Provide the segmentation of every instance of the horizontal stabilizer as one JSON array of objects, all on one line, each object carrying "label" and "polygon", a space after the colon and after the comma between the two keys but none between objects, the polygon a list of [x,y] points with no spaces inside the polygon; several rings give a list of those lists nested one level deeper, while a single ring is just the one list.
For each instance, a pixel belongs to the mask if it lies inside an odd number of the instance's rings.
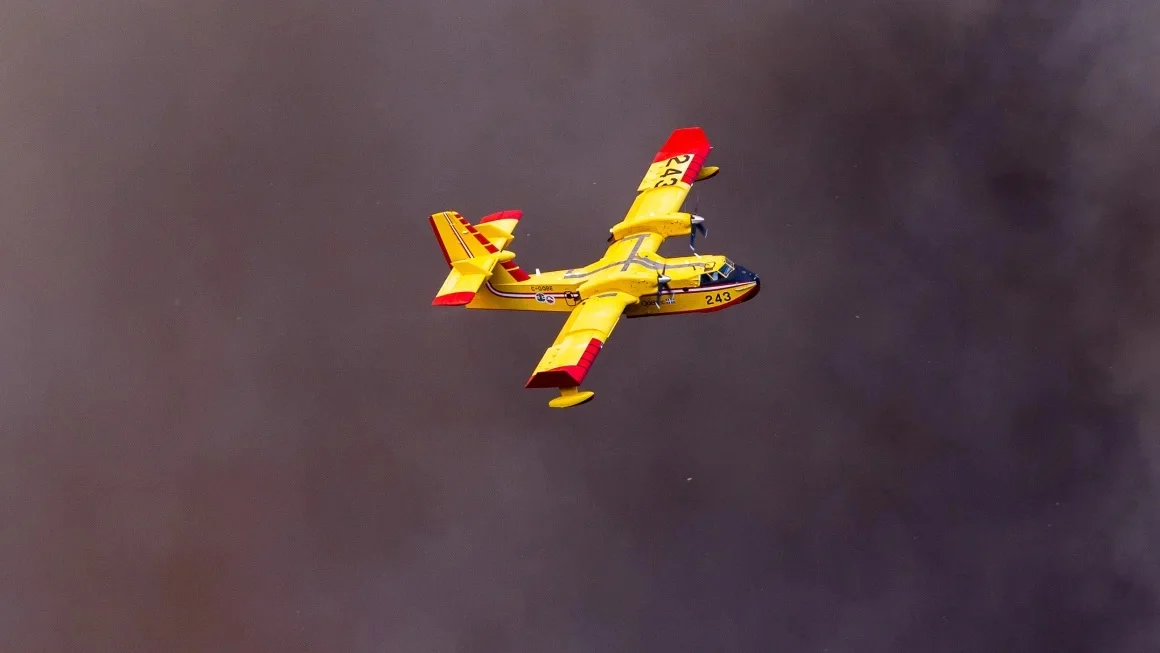
[{"label": "horizontal stabilizer", "polygon": [[461,306],[469,304],[483,284],[491,275],[497,265],[502,261],[508,261],[514,258],[515,254],[509,251],[500,251],[493,254],[472,258],[453,261],[451,270],[432,303],[435,306]]},{"label": "horizontal stabilizer", "polygon": [[429,216],[429,221],[448,267],[455,270],[457,264],[466,261],[474,261],[458,268],[461,274],[492,274],[495,264],[473,262],[493,254],[504,254],[499,260],[502,269],[494,270],[497,280],[503,283],[527,281],[530,277],[513,260],[514,254],[508,256],[506,249],[514,238],[514,230],[523,214],[521,210],[504,210],[484,217],[478,225],[472,225],[456,211],[444,211]]},{"label": "horizontal stabilizer", "polygon": [[522,215],[522,210],[505,210],[485,216],[475,228],[486,238],[501,249],[509,245],[514,238],[514,231]]}]

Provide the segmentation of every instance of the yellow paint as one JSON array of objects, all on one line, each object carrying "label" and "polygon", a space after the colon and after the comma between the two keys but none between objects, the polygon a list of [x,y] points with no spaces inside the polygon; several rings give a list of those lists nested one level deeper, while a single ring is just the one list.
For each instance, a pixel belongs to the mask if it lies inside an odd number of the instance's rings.
[{"label": "yellow paint", "polygon": [[554,398],[549,401],[549,406],[553,408],[567,408],[579,405],[591,400],[595,393],[587,390],[582,391],[574,387],[569,388],[562,388],[560,391],[560,396]]},{"label": "yellow paint", "polygon": [[689,185],[681,180],[693,162],[694,158],[692,154],[685,153],[660,161],[651,164],[637,189],[638,193],[654,188],[674,186],[683,186],[687,192]]},{"label": "yellow paint", "polygon": [[716,166],[703,166],[695,178],[695,182],[698,182],[706,180],[715,176],[719,173],[720,169]]},{"label": "yellow paint", "polygon": [[[504,219],[473,226],[453,210],[431,215],[431,223],[453,267],[436,297],[468,292],[475,293],[465,308],[569,313],[567,320],[533,372],[533,381],[542,372],[563,379],[558,370],[586,370],[584,358],[594,356],[592,342],[606,343],[621,316],[639,317],[713,311],[737,305],[758,292],[756,280],[728,281],[706,277],[734,265],[723,255],[707,255],[664,258],[656,252],[667,238],[689,236],[693,216],[680,210],[691,186],[680,181],[695,160],[693,153],[677,153],[650,166],[624,219],[610,228],[611,240],[602,257],[582,267],[539,272],[521,266],[515,273],[503,267],[512,265],[515,254],[508,249],[519,220]],[[557,386],[562,394],[550,402],[551,407],[572,407],[589,401],[594,393],[565,383]],[[708,166],[698,170],[697,180],[712,177],[718,169]],[[668,277],[668,292],[658,293],[660,275]],[[520,273],[530,276],[524,281],[515,279]],[[477,234],[491,246],[479,242]]]}]

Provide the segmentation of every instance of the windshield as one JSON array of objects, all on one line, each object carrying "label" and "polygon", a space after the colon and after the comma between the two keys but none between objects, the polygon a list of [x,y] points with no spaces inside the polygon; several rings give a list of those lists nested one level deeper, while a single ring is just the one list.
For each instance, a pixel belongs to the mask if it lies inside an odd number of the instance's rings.
[{"label": "windshield", "polygon": [[701,285],[705,285],[709,284],[718,283],[726,279],[735,269],[733,262],[727,259],[719,269],[711,270],[701,275]]}]

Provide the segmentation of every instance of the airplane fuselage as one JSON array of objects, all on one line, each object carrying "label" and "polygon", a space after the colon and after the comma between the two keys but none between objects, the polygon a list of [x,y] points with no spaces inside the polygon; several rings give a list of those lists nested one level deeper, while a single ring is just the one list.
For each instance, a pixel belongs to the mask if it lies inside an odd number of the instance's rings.
[{"label": "airplane fuselage", "polygon": [[[478,309],[569,312],[583,299],[609,292],[620,292],[640,297],[639,303],[627,306],[625,317],[637,317],[721,310],[753,298],[759,290],[759,278],[721,255],[697,255],[667,259],[656,252],[663,239],[655,234],[641,233],[628,236],[611,244],[601,258],[584,267],[533,273],[523,282],[510,277],[505,280],[493,276],[467,307]],[[658,293],[659,281],[665,277],[668,283]]]},{"label": "airplane fuselage", "polygon": [[[701,127],[688,127],[673,131],[652,160],[623,219],[609,228],[608,245],[602,257],[583,267],[530,273],[521,267],[510,247],[523,212],[512,209],[489,214],[474,225],[456,211],[445,211],[428,216],[449,271],[432,302],[434,306],[500,310],[569,313],[566,320],[525,383],[525,388],[557,388],[560,394],[548,402],[553,408],[569,408],[589,402],[595,393],[580,387],[620,318],[718,311],[747,301],[758,294],[759,277],[721,255],[698,255],[694,249],[697,233],[708,234],[704,217],[680,210],[693,184],[716,175],[717,167],[703,165],[712,148]],[[657,251],[668,238],[688,237],[692,256],[666,258]]]}]

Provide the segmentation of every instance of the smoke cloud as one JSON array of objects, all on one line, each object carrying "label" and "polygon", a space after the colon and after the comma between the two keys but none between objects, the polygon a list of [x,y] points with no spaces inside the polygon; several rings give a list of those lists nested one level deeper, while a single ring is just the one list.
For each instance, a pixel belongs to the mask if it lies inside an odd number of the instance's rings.
[{"label": "smoke cloud", "polygon": [[[0,461],[0,648],[16,651],[773,651],[1152,651],[1160,640],[1160,482],[1157,212],[1160,153],[1159,12],[1139,2],[904,2],[533,3],[199,2],[184,6],[128,1],[10,5],[0,11],[0,333],[3,337]],[[762,276],[761,297],[721,314],[621,322],[589,377],[597,401],[573,411],[551,411],[522,383],[563,322],[558,316],[436,310],[428,304],[446,272],[425,216],[452,208],[471,218],[509,207],[526,211],[512,248],[525,268],[578,266],[601,253],[606,229],[622,217],[648,161],[673,127],[704,126],[723,172],[689,198],[711,227],[701,250],[724,253]]]}]

